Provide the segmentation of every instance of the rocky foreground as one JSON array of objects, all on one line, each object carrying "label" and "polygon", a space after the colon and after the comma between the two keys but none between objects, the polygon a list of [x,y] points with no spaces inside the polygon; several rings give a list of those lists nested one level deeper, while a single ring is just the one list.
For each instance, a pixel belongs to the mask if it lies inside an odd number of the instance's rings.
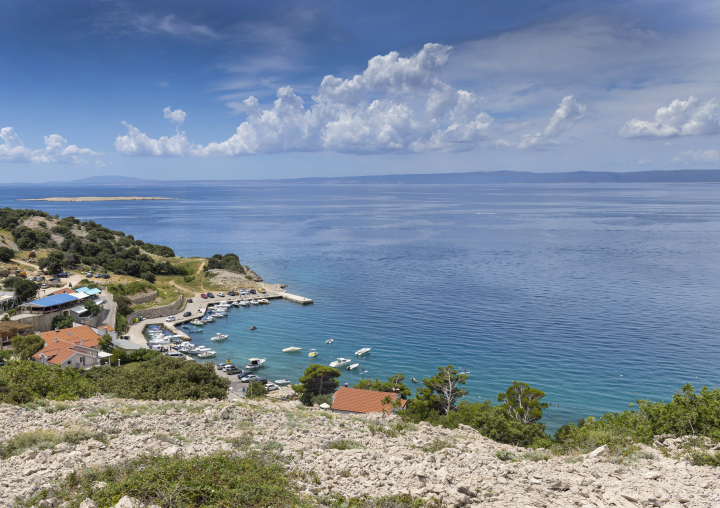
[{"label": "rocky foreground", "polygon": [[[180,403],[147,402],[97,397],[67,404],[56,404],[32,410],[0,404],[0,426],[4,430],[3,441],[32,430],[43,429],[60,432],[80,428],[98,433],[98,437],[73,445],[62,443],[42,451],[27,451],[0,462],[0,506],[12,506],[15,497],[26,498],[74,469],[95,465],[111,464],[145,454],[198,455],[248,446],[287,456],[291,467],[307,472],[302,486],[310,496],[339,491],[346,496],[410,493],[423,497],[436,496],[449,506],[473,506],[490,503],[499,507],[636,507],[640,506],[691,507],[720,506],[720,481],[717,469],[694,466],[657,449],[675,450],[681,440],[665,437],[656,443],[657,448],[643,447],[641,457],[619,464],[602,448],[583,456],[547,458],[543,453],[500,444],[483,437],[466,425],[453,431],[424,424],[406,426],[394,418],[360,417],[302,408],[291,402],[262,401],[232,404],[226,401],[191,401]],[[54,500],[40,502],[40,506],[55,506]],[[126,498],[119,504],[131,505]]]}]

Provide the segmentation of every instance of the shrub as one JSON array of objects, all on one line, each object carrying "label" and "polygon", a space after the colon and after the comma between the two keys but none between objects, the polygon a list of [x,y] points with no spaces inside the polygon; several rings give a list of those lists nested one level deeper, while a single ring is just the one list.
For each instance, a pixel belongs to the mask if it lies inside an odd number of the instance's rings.
[{"label": "shrub", "polygon": [[91,395],[96,392],[93,384],[79,373],[71,368],[62,368],[52,365],[45,365],[31,361],[22,361],[12,360],[0,369],[0,402],[21,405],[37,399],[70,400]]},{"label": "shrub", "polygon": [[432,442],[422,448],[423,452],[431,453],[439,451],[445,448],[454,448],[455,446],[453,441],[439,438],[435,438]]},{"label": "shrub", "polygon": [[358,442],[351,439],[340,439],[328,442],[327,447],[329,449],[345,450],[352,449],[364,448],[363,444]]},{"label": "shrub", "polygon": [[54,317],[52,321],[52,325],[53,329],[62,329],[69,328],[73,327],[74,319],[70,316],[65,316],[59,315]]},{"label": "shrub", "polygon": [[261,383],[257,381],[251,381],[246,389],[245,396],[252,399],[264,397],[268,392],[267,388]]},{"label": "shrub", "polygon": [[10,248],[5,246],[1,246],[3,247],[0,247],[0,262],[9,262],[14,256],[14,251]]},{"label": "shrub", "polygon": [[19,335],[12,338],[11,342],[14,355],[20,359],[25,360],[29,360],[34,355],[45,347],[45,341],[39,335],[25,335],[23,336]]},{"label": "shrub", "polygon": [[54,430],[34,430],[18,434],[0,444],[0,458],[5,459],[11,456],[20,454],[26,450],[31,449],[39,450],[53,448],[58,444],[63,442],[74,445],[86,440],[93,439],[100,441],[104,441],[104,436],[100,433],[81,428],[77,428],[62,432],[57,432]]},{"label": "shrub", "polygon": [[498,450],[496,453],[497,458],[501,460],[502,461],[516,461],[517,459],[516,455],[511,451],[503,450]]}]

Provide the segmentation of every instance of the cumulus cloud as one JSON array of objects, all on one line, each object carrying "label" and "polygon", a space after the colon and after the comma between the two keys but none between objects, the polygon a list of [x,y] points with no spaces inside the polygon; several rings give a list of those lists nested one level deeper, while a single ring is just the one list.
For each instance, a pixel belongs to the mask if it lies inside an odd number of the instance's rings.
[{"label": "cumulus cloud", "polygon": [[682,136],[713,135],[720,133],[720,105],[715,98],[703,103],[695,96],[691,96],[685,101],[679,99],[673,100],[670,105],[659,108],[656,112],[654,121],[634,119],[627,122],[619,131],[622,136],[634,138],[656,138]]},{"label": "cumulus cloud", "polygon": [[182,109],[172,110],[170,106],[163,109],[164,118],[169,120],[174,123],[181,125],[184,121],[187,115]]},{"label": "cumulus cloud", "polygon": [[673,163],[685,164],[689,163],[708,164],[716,164],[720,163],[720,151],[713,149],[707,150],[699,150],[683,151],[680,156],[672,159]]},{"label": "cumulus cloud", "polygon": [[524,135],[520,142],[515,143],[502,139],[495,142],[496,148],[515,148],[519,149],[538,148],[544,148],[559,144],[558,137],[572,128],[575,124],[589,113],[589,107],[585,104],[579,102],[571,95],[563,98],[553,115],[545,129],[534,134]]},{"label": "cumulus cloud", "polygon": [[68,141],[58,134],[53,134],[44,137],[45,148],[33,150],[25,146],[12,127],[5,127],[0,130],[0,162],[51,163],[87,163],[88,161],[80,157],[84,155],[100,155],[88,148],[80,148],[75,145],[68,145]]},{"label": "cumulus cloud", "polygon": [[418,152],[432,150],[461,150],[474,148],[487,137],[493,118],[482,110],[482,99],[471,92],[456,89],[438,79],[437,74],[448,61],[452,48],[439,44],[426,44],[417,54],[405,58],[394,52],[372,58],[363,72],[349,79],[326,75],[309,105],[289,86],[278,88],[276,99],[271,107],[263,107],[254,96],[232,104],[233,109],[246,113],[246,119],[229,139],[204,146],[190,144],[182,133],[153,140],[130,124],[125,123],[129,133],[116,139],[117,151],[126,155],[161,155],[236,156],[245,154],[324,150],[349,153]]},{"label": "cumulus cloud", "polygon": [[217,38],[218,34],[210,28],[204,25],[197,25],[181,19],[178,19],[176,15],[172,14],[161,17],[152,15],[138,16],[135,20],[135,27],[139,30],[146,33],[157,33],[178,36],[203,36],[213,38]]}]

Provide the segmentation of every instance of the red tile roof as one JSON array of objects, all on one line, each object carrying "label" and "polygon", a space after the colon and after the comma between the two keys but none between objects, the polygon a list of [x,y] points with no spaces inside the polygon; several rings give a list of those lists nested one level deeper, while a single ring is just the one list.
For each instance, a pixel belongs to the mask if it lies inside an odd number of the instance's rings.
[{"label": "red tile roof", "polygon": [[71,342],[67,342],[60,340],[56,342],[52,342],[46,345],[46,347],[41,350],[32,357],[37,360],[42,360],[41,354],[44,354],[49,364],[60,365],[73,356],[77,354],[83,354],[86,356],[93,356],[80,350],[76,349],[77,345]]},{"label": "red tile roof", "polygon": [[81,326],[63,329],[56,331],[42,332],[44,333],[37,334],[46,341],[46,345],[53,344],[55,337],[61,341],[80,345],[82,340],[84,346],[93,348],[98,347],[100,336],[96,333],[87,325],[83,325]]},{"label": "red tile roof", "polygon": [[76,292],[69,288],[65,288],[52,292],[52,294],[73,294]]},{"label": "red tile roof", "polygon": [[[383,407],[382,400],[389,396],[394,401],[400,399],[400,394],[389,392],[383,392],[344,387],[340,387],[333,395],[333,399],[332,410],[346,411],[360,413],[379,413],[383,412]],[[404,407],[406,401],[401,399],[401,407]],[[390,409],[386,407],[386,411],[389,413]]]}]

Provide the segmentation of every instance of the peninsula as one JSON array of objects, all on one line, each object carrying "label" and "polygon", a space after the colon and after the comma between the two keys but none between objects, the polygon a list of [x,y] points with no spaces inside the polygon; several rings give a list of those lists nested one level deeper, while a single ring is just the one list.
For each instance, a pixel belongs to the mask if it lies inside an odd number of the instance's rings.
[{"label": "peninsula", "polygon": [[109,201],[131,201],[154,200],[169,200],[177,198],[159,197],[122,196],[109,196],[105,197],[91,196],[85,196],[83,197],[59,197],[37,198],[16,199],[16,201],[37,201],[60,202],[86,202]]}]

